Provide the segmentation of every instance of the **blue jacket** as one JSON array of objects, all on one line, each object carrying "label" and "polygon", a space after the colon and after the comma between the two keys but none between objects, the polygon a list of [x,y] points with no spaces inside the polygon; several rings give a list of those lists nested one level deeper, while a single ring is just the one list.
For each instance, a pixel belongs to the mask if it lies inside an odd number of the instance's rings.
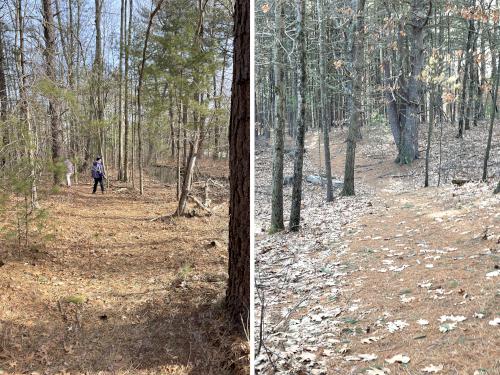
[{"label": "blue jacket", "polygon": [[97,179],[98,178],[102,178],[104,175],[104,171],[102,163],[97,161],[94,161],[93,164],[91,172],[92,172],[92,177]]}]

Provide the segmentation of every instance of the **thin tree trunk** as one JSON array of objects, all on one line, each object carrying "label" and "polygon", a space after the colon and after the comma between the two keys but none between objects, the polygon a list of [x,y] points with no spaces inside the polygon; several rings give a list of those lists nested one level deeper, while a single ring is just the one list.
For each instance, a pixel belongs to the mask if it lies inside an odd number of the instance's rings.
[{"label": "thin tree trunk", "polygon": [[273,233],[284,229],[283,214],[283,170],[284,148],[285,114],[284,69],[284,54],[281,42],[284,38],[284,8],[280,2],[276,0],[275,5],[275,37],[273,54],[275,57],[274,68],[275,90],[274,101],[275,105],[276,123],[273,135],[274,146],[273,155],[272,184],[272,195],[271,218],[270,232]]},{"label": "thin tree trunk", "polygon": [[304,0],[296,0],[296,19],[297,41],[297,51],[298,55],[297,68],[297,107],[296,134],[294,172],[294,180],[292,194],[292,200],[289,227],[291,231],[299,231],[302,194],[303,160],[304,154],[305,122],[305,116],[306,106],[304,94],[307,82],[306,77],[306,62],[305,25],[305,19],[306,9]]},{"label": "thin tree trunk", "polygon": [[142,140],[142,131],[141,127],[142,111],[142,107],[141,98],[143,78],[147,47],[151,29],[153,20],[155,16],[159,11],[164,0],[159,0],[156,6],[149,16],[148,25],[146,31],[145,39],[143,48],[142,53],[142,58],[139,73],[137,95],[137,122],[138,144],[138,148],[139,176],[140,194],[143,195],[144,193],[143,159]]},{"label": "thin tree trunk", "polygon": [[319,28],[318,46],[319,50],[320,94],[320,103],[319,108],[320,114],[319,118],[323,131],[323,138],[325,162],[325,168],[327,183],[327,187],[326,202],[333,202],[333,191],[331,165],[330,149],[329,132],[329,125],[326,119],[326,105],[325,80],[326,80],[323,44],[324,32],[325,27],[324,25],[326,21],[323,18],[323,8],[320,0],[316,0],[316,5],[318,18]]},{"label": "thin tree trunk", "polygon": [[5,28],[4,24],[0,20],[0,120],[4,123],[2,131],[2,142],[5,149],[1,156],[0,166],[5,166],[7,159],[7,150],[6,148],[8,144],[8,130],[6,122],[7,118],[8,99],[5,72],[7,65],[4,54],[4,33]]},{"label": "thin tree trunk", "polygon": [[490,154],[494,124],[497,112],[498,112],[497,104],[498,92],[500,77],[500,68],[499,70],[500,62],[500,56],[499,54],[497,64],[495,64],[493,74],[497,75],[496,76],[496,81],[492,89],[492,94],[491,92],[492,100],[492,108],[489,127],[488,136],[484,159],[483,164],[483,168],[482,181],[486,181],[488,173],[488,163]]},{"label": "thin tree trunk", "polygon": [[125,48],[124,75],[125,80],[124,81],[124,140],[123,163],[123,181],[127,182],[129,179],[129,159],[128,161],[129,151],[129,106],[129,58],[131,45],[132,27],[133,0],[129,0],[129,15],[127,35],[127,40]]}]

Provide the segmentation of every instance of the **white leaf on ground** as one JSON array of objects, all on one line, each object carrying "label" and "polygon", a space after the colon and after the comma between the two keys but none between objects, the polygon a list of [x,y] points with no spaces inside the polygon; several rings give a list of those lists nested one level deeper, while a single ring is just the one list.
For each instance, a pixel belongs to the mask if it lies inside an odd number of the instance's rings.
[{"label": "white leaf on ground", "polygon": [[500,324],[500,317],[497,317],[493,320],[489,321],[489,325],[494,326],[499,326]]},{"label": "white leaf on ground", "polygon": [[409,362],[410,360],[411,359],[407,356],[400,354],[394,356],[393,357],[385,360],[388,363],[393,364],[397,362],[397,363],[401,363],[405,364]]},{"label": "white leaf on ground", "polygon": [[493,271],[486,274],[486,276],[487,278],[496,277],[500,276],[500,270],[495,270],[497,271]]},{"label": "white leaf on ground", "polygon": [[456,328],[457,324],[456,322],[452,323],[446,323],[442,325],[439,326],[439,331],[443,333],[445,333],[452,330]]},{"label": "white leaf on ground", "polygon": [[404,303],[409,303],[414,300],[415,300],[415,297],[409,297],[405,295],[401,295],[400,298],[401,302]]},{"label": "white leaf on ground", "polygon": [[344,359],[347,361],[361,361],[362,358],[357,355],[349,355],[351,356],[346,356]]},{"label": "white leaf on ground", "polygon": [[483,319],[485,315],[482,313],[476,313],[475,312],[474,317],[478,319]]},{"label": "white leaf on ground", "polygon": [[346,344],[344,344],[339,350],[340,353],[343,354],[348,353],[346,352],[350,351],[350,347]]},{"label": "white leaf on ground", "polygon": [[457,316],[449,315],[451,316],[444,315],[440,317],[439,321],[442,323],[447,321],[460,322],[461,322],[467,319],[466,317],[462,316]]},{"label": "white leaf on ground", "polygon": [[364,361],[370,361],[375,360],[379,357],[377,355],[373,354],[359,354],[358,356]]},{"label": "white leaf on ground", "polygon": [[361,340],[361,343],[368,344],[381,340],[384,337],[382,336],[372,336]]},{"label": "white leaf on ground", "polygon": [[442,369],[443,371],[443,365],[436,366],[432,364],[426,367],[421,370],[422,372],[431,373],[436,373],[441,371]]},{"label": "white leaf on ground", "polygon": [[418,284],[417,285],[422,288],[429,289],[432,285],[432,283],[428,281],[424,281]]},{"label": "white leaf on ground", "polygon": [[424,319],[419,319],[417,322],[418,324],[423,326],[424,325],[428,325],[429,323],[429,321]]},{"label": "white leaf on ground", "polygon": [[401,330],[405,327],[410,325],[404,321],[399,320],[395,320],[397,321],[387,323],[387,329],[392,333],[399,330]]},{"label": "white leaf on ground", "polygon": [[390,270],[394,272],[400,272],[409,267],[411,266],[409,265],[405,264],[399,267],[393,266],[389,267],[389,271]]},{"label": "white leaf on ground", "polygon": [[426,263],[425,268],[429,268],[428,269],[435,267],[434,266],[433,264],[427,264]]},{"label": "white leaf on ground", "polygon": [[369,375],[385,375],[390,373],[390,370],[386,369],[371,368],[367,370],[366,369],[366,374]]}]

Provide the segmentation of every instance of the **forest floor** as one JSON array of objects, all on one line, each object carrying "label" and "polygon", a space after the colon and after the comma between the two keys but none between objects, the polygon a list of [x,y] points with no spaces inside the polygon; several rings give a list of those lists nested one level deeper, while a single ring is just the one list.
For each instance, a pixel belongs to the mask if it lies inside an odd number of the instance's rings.
[{"label": "forest floor", "polygon": [[48,213],[46,230],[52,230],[53,240],[34,239],[29,248],[19,251],[0,241],[0,374],[247,374],[249,347],[246,340],[232,334],[224,314],[223,304],[227,279],[228,189],[220,189],[212,199],[215,215],[174,218],[167,222],[150,220],[158,216],[173,213],[176,207],[175,188],[147,179],[144,196],[114,181],[105,195],[92,195],[90,185],[81,183],[44,198],[41,203]]},{"label": "forest floor", "polygon": [[[500,175],[500,133],[497,125],[489,175],[496,176],[487,183],[479,183],[487,127],[483,125],[468,132],[464,140],[457,140],[451,127],[444,127],[441,187],[436,187],[439,153],[436,146],[431,161],[431,188],[423,188],[423,159],[403,168],[394,163],[395,149],[387,129],[367,128],[357,149],[355,197],[336,197],[333,203],[325,203],[326,188],[304,182],[302,226],[298,233],[284,232],[269,236],[271,163],[270,148],[261,143],[257,147],[256,172],[256,245],[256,332],[262,331],[262,342],[256,338],[257,373],[310,374],[423,374],[427,373],[485,375],[500,374],[499,348],[500,344],[500,197],[492,194]],[[332,170],[336,179],[342,180],[346,131],[335,130],[332,135]],[[307,135],[306,147],[305,175],[321,173],[317,133]],[[285,187],[285,217],[289,214],[291,187]],[[461,186],[450,184],[453,177],[474,180]],[[292,175],[292,156],[287,155],[285,174]]]}]

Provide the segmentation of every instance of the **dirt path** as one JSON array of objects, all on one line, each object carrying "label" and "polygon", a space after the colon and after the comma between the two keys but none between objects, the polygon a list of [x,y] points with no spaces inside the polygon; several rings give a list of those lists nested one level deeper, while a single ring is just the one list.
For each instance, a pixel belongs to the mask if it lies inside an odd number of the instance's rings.
[{"label": "dirt path", "polygon": [[[339,374],[424,374],[423,369],[441,369],[440,374],[500,375],[498,356],[500,333],[494,321],[500,317],[498,298],[498,276],[487,276],[498,271],[500,246],[500,198],[492,195],[492,184],[471,183],[459,188],[451,185],[428,188],[421,187],[421,160],[410,167],[400,167],[392,161],[394,150],[386,138],[374,139],[372,133],[358,146],[356,169],[356,198],[338,198],[331,204],[324,203],[324,189],[304,184],[303,227],[298,234],[285,232],[272,236],[263,233],[258,235],[256,244],[258,283],[265,298],[265,347],[258,359],[259,373],[276,373]],[[331,145],[334,177],[342,177],[345,154],[344,133],[336,132]],[[317,139],[316,135],[307,137],[307,172],[320,171]],[[409,364],[388,364],[385,360],[399,354],[409,357]],[[260,215],[259,223],[265,223],[269,212],[265,205],[256,212]],[[256,303],[260,308],[263,302],[258,299]]]},{"label": "dirt path", "polygon": [[[352,317],[354,333],[364,331],[366,336],[385,337],[368,345],[352,338],[352,330],[345,330],[341,337],[349,340],[349,354],[370,353],[378,355],[377,368],[394,369],[398,372],[417,373],[430,364],[443,365],[442,374],[470,374],[484,370],[485,374],[500,374],[498,351],[500,344],[500,331],[487,323],[500,315],[498,300],[498,278],[485,276],[499,267],[500,235],[500,200],[492,195],[489,186],[479,187],[475,185],[462,187],[422,188],[412,179],[412,168],[397,166],[390,157],[362,147],[357,160],[357,182],[373,188],[372,209],[359,220],[346,226],[348,250],[342,261],[359,269],[344,280],[349,287],[344,297],[349,302],[346,307]],[[330,371],[337,373],[362,371],[368,364],[358,365],[345,361],[343,365],[330,363]],[[397,354],[408,355],[411,360],[409,365],[388,366],[382,360]],[[462,316],[467,318],[446,334],[439,331],[451,321],[441,321],[442,316]],[[335,172],[341,174],[343,163],[343,146],[337,144],[333,168]],[[408,326],[393,333],[387,330],[388,324],[398,320],[406,322]]]},{"label": "dirt path", "polygon": [[146,197],[140,197],[123,187],[117,186],[104,195],[91,195],[89,186],[75,186],[49,198],[45,203],[56,240],[24,251],[20,260],[15,254],[3,256],[4,265],[0,270],[0,374],[28,373],[53,374],[57,373],[170,374],[225,374],[237,367],[232,361],[241,356],[231,347],[236,339],[230,337],[221,307],[226,284],[227,204],[221,201],[213,217],[178,218],[169,223],[151,222],[151,218],[175,211],[175,197],[172,189],[150,183],[146,188]]}]

